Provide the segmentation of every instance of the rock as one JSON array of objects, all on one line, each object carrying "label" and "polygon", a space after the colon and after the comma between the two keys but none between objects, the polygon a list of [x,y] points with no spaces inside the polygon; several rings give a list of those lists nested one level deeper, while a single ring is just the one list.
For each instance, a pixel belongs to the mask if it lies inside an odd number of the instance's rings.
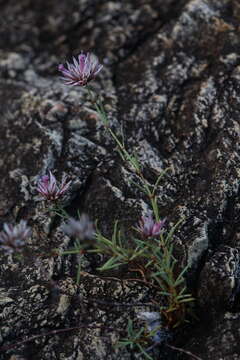
[{"label": "rock", "polygon": [[[123,132],[129,150],[138,152],[149,182],[153,183],[156,174],[167,168],[171,170],[161,179],[157,194],[162,217],[167,217],[169,227],[182,217],[186,219],[175,236],[175,254],[180,269],[189,264],[187,280],[200,305],[198,331],[190,324],[186,342],[183,334],[177,333],[175,341],[204,359],[233,360],[238,358],[239,288],[239,226],[240,128],[239,124],[240,102],[239,30],[240,8],[238,0],[139,0],[136,4],[129,0],[123,1],[71,0],[64,2],[31,0],[1,2],[0,45],[0,113],[1,117],[0,138],[0,224],[26,219],[34,232],[27,244],[35,256],[18,261],[0,251],[0,292],[1,322],[0,347],[7,349],[0,354],[1,359],[72,359],[126,360],[138,357],[136,351],[114,347],[119,338],[126,335],[128,318],[136,319],[136,307],[112,306],[111,302],[122,303],[160,301],[158,295],[143,284],[128,281],[125,269],[114,271],[105,278],[96,270],[103,260],[101,256],[85,257],[84,274],[78,287],[75,281],[78,263],[75,256],[59,256],[60,252],[72,247],[72,241],[61,232],[62,221],[36,201],[36,184],[39,177],[51,169],[59,180],[66,173],[72,181],[72,186],[64,204],[72,216],[77,216],[77,211],[88,213],[93,220],[98,219],[100,228],[106,236],[111,235],[114,222],[118,218],[126,228],[136,224],[143,210],[150,207],[145,196],[128,181],[135,178],[130,168],[117,156],[116,146],[106,134],[85,88],[67,87],[60,81],[56,66],[84,50],[91,50],[98,55],[105,68],[91,85],[93,89],[102,96],[112,126],[118,135]],[[180,353],[159,349],[163,360],[180,358]],[[137,311],[156,311],[145,307]],[[208,321],[207,331],[201,330]],[[106,303],[93,302],[93,298]],[[26,339],[36,336],[31,342]],[[156,348],[156,359],[160,356]]]},{"label": "rock", "polygon": [[235,296],[239,296],[239,290],[240,280],[239,276],[240,264],[239,249],[224,246],[216,251],[205,264],[203,270],[201,271],[198,298],[200,304],[210,310],[216,311],[220,309],[229,309],[234,305]]},{"label": "rock", "polygon": [[192,339],[186,349],[196,354],[197,353],[200,358],[208,360],[218,360],[222,359],[231,360],[235,360],[239,359],[239,350],[238,346],[240,333],[238,324],[239,320],[239,313],[237,314],[226,312],[222,312],[220,316],[215,318],[212,322],[199,327],[195,332]]}]

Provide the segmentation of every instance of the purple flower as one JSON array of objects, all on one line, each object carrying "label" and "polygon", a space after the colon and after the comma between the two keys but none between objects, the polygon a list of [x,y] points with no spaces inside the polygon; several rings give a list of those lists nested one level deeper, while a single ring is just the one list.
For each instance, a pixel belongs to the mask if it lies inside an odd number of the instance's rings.
[{"label": "purple flower", "polygon": [[160,235],[160,234],[163,230],[164,225],[165,223],[165,219],[161,220],[162,221],[155,222],[151,214],[146,216],[142,216],[140,220],[139,221],[139,225],[137,228],[137,230],[141,233],[144,238],[152,237]]},{"label": "purple flower", "polygon": [[59,186],[57,185],[57,181],[54,175],[49,170],[49,175],[45,175],[41,177],[39,181],[38,180],[37,190],[42,196],[43,199],[51,201],[55,201],[62,197],[67,191],[71,183],[71,181],[67,181],[67,177],[65,176]]},{"label": "purple flower", "polygon": [[65,85],[84,86],[89,82],[96,77],[96,76],[100,71],[104,65],[99,64],[98,58],[94,54],[90,53],[86,54],[82,53],[78,56],[78,60],[73,57],[73,64],[67,62],[67,68],[62,64],[58,65],[58,70],[62,73],[63,77],[61,78],[65,81]]},{"label": "purple flower", "polygon": [[74,218],[69,218],[68,223],[63,225],[62,229],[68,236],[80,239],[91,239],[94,237],[95,233],[94,229],[93,224],[89,219],[89,218],[86,214],[82,214],[79,220],[75,220]]},{"label": "purple flower", "polygon": [[20,223],[14,226],[13,225],[4,223],[3,228],[3,229],[0,233],[0,246],[9,253],[16,251],[20,252],[25,245],[25,241],[31,234],[31,230],[27,225],[26,221],[22,220],[21,219]]}]

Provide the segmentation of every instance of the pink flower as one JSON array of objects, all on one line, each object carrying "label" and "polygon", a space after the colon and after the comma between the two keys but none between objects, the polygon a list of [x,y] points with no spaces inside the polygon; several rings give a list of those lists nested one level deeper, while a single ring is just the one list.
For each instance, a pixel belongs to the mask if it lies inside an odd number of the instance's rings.
[{"label": "pink flower", "polygon": [[3,228],[3,229],[0,233],[0,246],[9,253],[11,253],[15,251],[21,252],[22,249],[25,245],[25,241],[31,234],[31,230],[27,225],[26,221],[22,220],[21,219],[20,223],[14,226],[13,225],[4,223]]},{"label": "pink flower", "polygon": [[65,81],[65,85],[84,86],[89,82],[96,77],[96,76],[100,71],[104,65],[99,64],[98,58],[94,54],[90,53],[86,54],[82,53],[78,56],[78,60],[73,57],[73,64],[67,62],[67,68],[62,64],[58,65],[58,70],[62,73],[63,77],[61,78]]},{"label": "pink flower", "polygon": [[155,222],[151,215],[144,216],[143,215],[139,221],[139,225],[137,228],[137,229],[141,234],[144,238],[152,237],[160,235],[160,234],[163,230],[164,225],[165,223],[165,219],[161,220],[162,221]]},{"label": "pink flower", "polygon": [[64,177],[60,185],[58,187],[57,182],[57,181],[54,175],[49,170],[49,175],[46,175],[42,176],[38,182],[37,190],[41,195],[43,199],[50,201],[55,201],[62,197],[67,191],[71,183],[71,181],[67,181],[67,177]]}]

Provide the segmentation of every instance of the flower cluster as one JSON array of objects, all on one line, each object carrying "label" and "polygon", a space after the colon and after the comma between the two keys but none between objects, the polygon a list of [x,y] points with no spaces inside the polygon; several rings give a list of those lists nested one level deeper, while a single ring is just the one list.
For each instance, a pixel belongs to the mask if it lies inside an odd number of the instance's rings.
[{"label": "flower cluster", "polygon": [[21,252],[23,248],[25,245],[25,240],[31,235],[31,231],[29,227],[27,225],[26,221],[22,220],[21,219],[20,223],[14,226],[13,225],[4,223],[3,228],[3,229],[0,233],[0,246],[9,253],[17,252]]},{"label": "flower cluster", "polygon": [[165,223],[165,219],[161,220],[162,221],[155,222],[151,214],[146,216],[142,216],[140,220],[139,221],[139,225],[137,228],[137,229],[141,234],[143,238],[145,238],[157,236],[163,231],[163,228]]},{"label": "flower cluster", "polygon": [[99,73],[103,66],[99,63],[98,59],[94,54],[90,53],[85,54],[81,53],[76,60],[73,56],[73,64],[67,62],[67,68],[62,64],[58,65],[58,70],[62,73],[63,77],[62,78],[65,82],[66,85],[84,86],[96,77],[97,74]]},{"label": "flower cluster", "polygon": [[95,233],[93,224],[90,220],[88,216],[86,214],[82,214],[79,220],[75,220],[74,218],[70,218],[67,223],[63,225],[62,229],[68,236],[76,238],[81,240],[86,239],[91,239],[94,237]]},{"label": "flower cluster", "polygon": [[38,180],[37,190],[40,194],[42,197],[42,199],[50,201],[55,201],[62,197],[65,194],[69,187],[71,183],[71,181],[67,181],[67,177],[64,177],[60,185],[58,187],[57,182],[57,181],[54,175],[49,170],[49,175],[45,175],[41,177],[39,181]]}]

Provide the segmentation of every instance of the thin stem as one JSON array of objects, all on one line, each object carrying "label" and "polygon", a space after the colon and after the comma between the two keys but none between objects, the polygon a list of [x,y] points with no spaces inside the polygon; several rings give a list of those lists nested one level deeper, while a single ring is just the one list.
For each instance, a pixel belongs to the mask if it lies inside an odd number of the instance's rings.
[{"label": "thin stem", "polygon": [[181,349],[183,348],[176,347],[172,345],[166,344],[166,346],[172,349],[186,354],[197,360],[203,360],[203,359],[199,357],[187,350]]},{"label": "thin stem", "polygon": [[[108,121],[107,116],[100,98],[97,99],[99,100],[95,100],[91,90],[88,86],[86,87],[89,95],[90,96],[93,103],[97,112],[102,120],[104,124],[106,129],[109,133],[118,146],[123,155],[130,163],[137,172],[139,172],[140,169],[139,168],[135,162],[132,157],[127,151],[125,148],[123,143],[121,143],[121,142],[108,125]],[[101,102],[99,106],[97,101]]]},{"label": "thin stem", "polygon": [[41,334],[30,337],[24,340],[19,341],[9,345],[4,346],[0,348],[0,351],[7,351],[13,349],[26,343],[31,342],[37,339],[47,336],[51,336],[62,333],[76,330],[80,330],[82,328],[90,328],[95,329],[99,328],[102,329],[106,329],[110,331],[114,331],[116,329],[107,327],[99,326],[97,326],[85,324],[83,325],[79,325],[79,326],[62,329],[53,330],[46,333]]},{"label": "thin stem", "polygon": [[78,267],[77,274],[76,282],[78,286],[80,282],[81,272],[81,268],[83,257],[83,255],[80,255]]},{"label": "thin stem", "polygon": [[139,307],[146,306],[153,307],[157,309],[159,309],[159,305],[154,304],[150,302],[148,303],[124,303],[112,302],[96,299],[88,299],[87,302],[93,302],[99,304],[111,306],[122,307],[135,307],[133,306]]}]

